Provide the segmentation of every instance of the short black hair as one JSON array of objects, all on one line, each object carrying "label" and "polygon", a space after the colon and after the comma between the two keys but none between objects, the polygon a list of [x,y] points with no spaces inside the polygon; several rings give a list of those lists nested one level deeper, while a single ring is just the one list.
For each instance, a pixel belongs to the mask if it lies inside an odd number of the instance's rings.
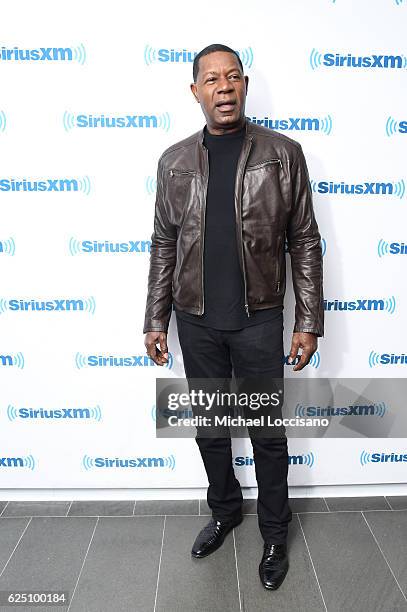
[{"label": "short black hair", "polygon": [[196,82],[199,70],[199,62],[200,58],[211,53],[220,51],[227,52],[234,54],[237,58],[242,72],[244,72],[243,65],[239,56],[237,52],[231,48],[223,44],[211,44],[200,51],[195,57],[193,63],[193,78],[194,82]]}]

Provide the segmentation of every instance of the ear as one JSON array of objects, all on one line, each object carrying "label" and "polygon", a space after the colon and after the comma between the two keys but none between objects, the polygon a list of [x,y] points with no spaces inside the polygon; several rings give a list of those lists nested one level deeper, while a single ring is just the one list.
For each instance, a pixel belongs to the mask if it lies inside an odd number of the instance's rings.
[{"label": "ear", "polygon": [[247,95],[248,88],[249,78],[248,76],[244,76],[246,87],[246,93]]},{"label": "ear", "polygon": [[197,87],[195,83],[191,83],[190,87],[193,95],[196,101],[199,103],[199,100],[197,92]]}]

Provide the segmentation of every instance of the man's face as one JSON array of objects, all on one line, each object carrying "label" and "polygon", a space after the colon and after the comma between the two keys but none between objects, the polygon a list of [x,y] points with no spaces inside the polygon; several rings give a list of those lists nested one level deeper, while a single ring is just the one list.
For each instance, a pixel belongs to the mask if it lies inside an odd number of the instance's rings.
[{"label": "man's face", "polygon": [[206,119],[208,129],[211,133],[218,134],[239,129],[242,125],[245,112],[245,104],[248,82],[248,77],[244,76],[236,56],[228,52],[219,51],[211,53],[200,58],[199,63],[199,70],[196,83],[191,84],[191,89],[195,98],[200,104]]}]

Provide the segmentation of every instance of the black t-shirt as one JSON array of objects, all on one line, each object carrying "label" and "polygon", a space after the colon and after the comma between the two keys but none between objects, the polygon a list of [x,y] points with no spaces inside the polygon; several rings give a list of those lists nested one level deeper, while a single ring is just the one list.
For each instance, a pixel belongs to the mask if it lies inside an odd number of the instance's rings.
[{"label": "black t-shirt", "polygon": [[204,143],[209,153],[209,177],[206,206],[204,248],[204,315],[196,315],[180,311],[176,307],[176,315],[184,320],[218,329],[230,330],[239,329],[278,317],[283,307],[279,306],[250,312],[250,317],[246,315],[245,307],[243,275],[240,268],[236,232],[236,225],[234,195],[237,166],[245,135],[245,127],[238,131],[221,135],[210,135],[205,126],[204,133]]}]

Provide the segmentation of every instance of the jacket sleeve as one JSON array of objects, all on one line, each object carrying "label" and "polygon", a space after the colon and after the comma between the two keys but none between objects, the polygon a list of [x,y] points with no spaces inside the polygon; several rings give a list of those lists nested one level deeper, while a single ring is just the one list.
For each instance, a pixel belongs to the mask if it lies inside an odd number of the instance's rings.
[{"label": "jacket sleeve", "polygon": [[154,217],[154,228],[151,238],[150,261],[143,333],[150,331],[163,331],[167,333],[172,310],[172,279],[176,261],[176,250],[177,234],[176,227],[170,223],[165,206],[163,178],[163,165],[160,157],[157,172],[157,187]]},{"label": "jacket sleeve", "polygon": [[292,209],[287,228],[287,239],[291,260],[293,286],[296,300],[294,332],[312,332],[320,336],[324,336],[323,263],[321,239],[313,208],[312,195],[306,161],[301,146],[299,150],[297,157],[292,164],[291,174],[292,180]]}]

